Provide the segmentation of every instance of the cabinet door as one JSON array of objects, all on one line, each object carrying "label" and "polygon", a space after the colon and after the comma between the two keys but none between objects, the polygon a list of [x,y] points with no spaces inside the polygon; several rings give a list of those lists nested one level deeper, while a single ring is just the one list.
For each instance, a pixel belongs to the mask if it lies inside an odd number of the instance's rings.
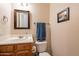
[{"label": "cabinet door", "polygon": [[22,51],[16,52],[16,56],[32,56],[32,52],[28,50],[24,51]]},{"label": "cabinet door", "polygon": [[11,52],[15,51],[14,50],[14,46],[12,45],[1,45],[0,48],[0,53]]},{"label": "cabinet door", "polygon": [[16,51],[20,51],[27,50],[32,50],[32,44],[28,43],[30,44],[27,43],[25,44],[17,44],[16,47]]},{"label": "cabinet door", "polygon": [[12,53],[0,53],[0,56],[14,56],[16,54]]}]

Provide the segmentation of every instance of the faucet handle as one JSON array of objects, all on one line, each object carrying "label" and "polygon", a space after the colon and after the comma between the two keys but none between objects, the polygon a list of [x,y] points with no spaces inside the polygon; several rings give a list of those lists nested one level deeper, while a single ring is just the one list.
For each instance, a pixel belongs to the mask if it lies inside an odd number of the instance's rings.
[{"label": "faucet handle", "polygon": [[23,36],[19,36],[19,38],[23,38]]}]

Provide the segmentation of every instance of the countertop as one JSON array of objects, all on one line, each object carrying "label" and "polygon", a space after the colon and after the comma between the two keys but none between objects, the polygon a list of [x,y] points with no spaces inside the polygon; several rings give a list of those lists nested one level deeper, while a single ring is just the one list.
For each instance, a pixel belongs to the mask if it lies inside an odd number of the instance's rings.
[{"label": "countertop", "polygon": [[6,39],[0,40],[0,45],[10,44],[14,44],[23,43],[33,43],[33,39],[32,36],[26,36],[22,38],[16,37],[10,37]]}]

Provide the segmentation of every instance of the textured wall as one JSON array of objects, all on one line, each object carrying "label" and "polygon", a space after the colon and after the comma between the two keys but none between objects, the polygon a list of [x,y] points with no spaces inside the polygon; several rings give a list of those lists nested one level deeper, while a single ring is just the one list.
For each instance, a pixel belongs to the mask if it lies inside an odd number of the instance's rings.
[{"label": "textured wall", "polygon": [[[79,55],[79,4],[64,4],[60,3],[62,4],[50,4],[50,16],[51,30],[51,39],[52,41],[51,40],[52,50],[52,54],[55,55]],[[66,8],[66,7],[70,7],[70,21],[59,23],[57,23],[57,13]]]}]

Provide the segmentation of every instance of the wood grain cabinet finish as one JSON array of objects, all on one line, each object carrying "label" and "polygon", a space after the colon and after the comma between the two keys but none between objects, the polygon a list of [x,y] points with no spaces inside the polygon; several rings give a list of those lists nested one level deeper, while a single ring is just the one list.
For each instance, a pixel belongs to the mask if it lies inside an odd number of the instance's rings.
[{"label": "wood grain cabinet finish", "polygon": [[0,56],[14,56],[16,54],[14,53],[0,53]]},{"label": "wood grain cabinet finish", "polygon": [[33,54],[29,51],[31,50],[26,50],[24,51],[20,51],[16,53],[16,56],[27,56],[25,55],[30,56]]},{"label": "wood grain cabinet finish", "polygon": [[26,43],[28,44],[17,44],[16,47],[16,51],[28,50],[31,50],[32,48],[32,44]]},{"label": "wood grain cabinet finish", "polygon": [[0,48],[0,53],[11,52],[15,51],[14,50],[14,45],[1,45]]},{"label": "wood grain cabinet finish", "polygon": [[32,56],[32,43],[22,43],[20,44],[13,44],[9,45],[11,44],[5,45],[0,45],[0,56]]}]

